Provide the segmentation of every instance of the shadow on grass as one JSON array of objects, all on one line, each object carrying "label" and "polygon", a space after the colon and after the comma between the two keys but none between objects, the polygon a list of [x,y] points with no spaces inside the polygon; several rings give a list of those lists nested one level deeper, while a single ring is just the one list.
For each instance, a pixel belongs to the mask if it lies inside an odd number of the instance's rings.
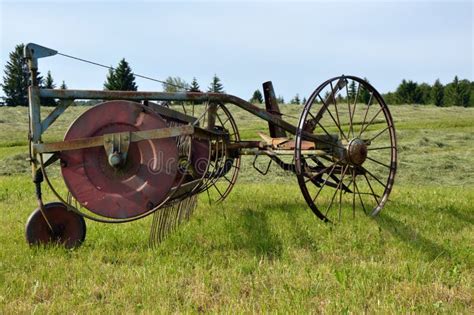
[{"label": "shadow on grass", "polygon": [[241,219],[236,226],[229,227],[229,231],[232,231],[230,235],[230,240],[233,248],[240,249],[245,249],[259,257],[264,257],[271,260],[281,258],[282,252],[282,243],[278,235],[269,229],[267,214],[264,212],[255,211],[247,208],[242,213]]},{"label": "shadow on grass", "polygon": [[465,224],[474,225],[474,216],[471,215],[466,213],[462,213],[457,210],[454,206],[450,206],[442,212],[445,213],[460,221]]},{"label": "shadow on grass", "polygon": [[388,232],[396,238],[406,243],[409,247],[422,253],[425,258],[430,261],[440,258],[448,259],[451,258],[451,253],[444,247],[426,238],[405,224],[387,215],[382,213],[374,219],[382,229]]},{"label": "shadow on grass", "polygon": [[[323,222],[314,215],[305,202],[298,202],[278,202],[269,204],[267,210],[273,212],[281,212],[285,214],[286,223],[290,225],[292,237],[295,244],[302,248],[316,250],[318,249],[320,240],[316,236],[312,234],[310,230],[306,227],[308,222],[311,224],[318,224],[323,228],[328,227]],[[313,221],[306,221],[303,225],[300,219],[302,215]]]}]

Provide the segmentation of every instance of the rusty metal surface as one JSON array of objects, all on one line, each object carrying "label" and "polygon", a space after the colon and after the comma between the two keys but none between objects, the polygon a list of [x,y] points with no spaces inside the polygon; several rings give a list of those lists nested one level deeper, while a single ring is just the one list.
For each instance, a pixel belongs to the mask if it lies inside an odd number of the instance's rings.
[{"label": "rusty metal surface", "polygon": [[[121,134],[119,133],[113,133],[105,135],[78,139],[68,140],[57,142],[32,144],[35,153],[57,152],[61,151],[82,149],[100,146],[104,145],[106,138]],[[146,140],[160,139],[192,134],[194,131],[194,127],[190,125],[166,128],[148,130],[129,132],[130,136],[130,142],[136,142]]]},{"label": "rusty metal surface", "polygon": [[[280,118],[282,117],[278,104],[274,90],[273,85],[271,81],[266,81],[268,82],[263,83],[264,99],[265,103],[266,111]],[[274,138],[277,137],[286,137],[286,133],[281,127],[275,126],[272,122],[268,122],[270,136]]]},{"label": "rusty metal surface", "polygon": [[[164,138],[131,143],[128,152],[127,160],[123,167],[117,170],[109,165],[107,156],[103,147],[98,147],[61,152],[61,169],[64,180],[70,192],[80,204],[94,213],[111,218],[125,218],[137,216],[151,209],[165,198],[172,187],[176,177],[178,156],[176,142],[173,138]],[[79,117],[71,126],[65,136],[65,141],[80,138],[100,136],[104,134],[122,132],[132,132],[155,129],[166,128],[166,121],[139,104],[127,101],[113,101],[103,103],[92,108]]]},{"label": "rusty metal surface", "polygon": [[144,105],[150,108],[154,111],[159,114],[163,117],[168,120],[172,120],[180,122],[194,123],[196,120],[196,118],[180,112],[173,110],[169,108],[153,102],[148,101]]},{"label": "rusty metal surface", "polygon": [[[220,93],[177,92],[176,93],[158,92],[132,91],[109,91],[87,90],[71,90],[49,89],[41,89],[39,92],[41,97],[45,97],[65,99],[91,99],[114,100],[133,100],[137,101],[148,100],[177,101],[195,101],[223,103],[230,103],[240,107],[245,110],[293,134],[296,134],[297,130],[295,126],[268,112],[238,97],[232,95]],[[311,139],[314,135],[308,134],[304,134]]]}]

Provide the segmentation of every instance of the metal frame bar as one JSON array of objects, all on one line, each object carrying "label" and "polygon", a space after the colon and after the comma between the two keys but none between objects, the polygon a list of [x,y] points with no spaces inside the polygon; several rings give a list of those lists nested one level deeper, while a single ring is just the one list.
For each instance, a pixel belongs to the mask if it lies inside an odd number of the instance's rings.
[{"label": "metal frame bar", "polygon": [[[118,100],[146,101],[150,100],[161,101],[202,101],[228,103],[235,105],[266,121],[271,123],[295,135],[298,131],[297,127],[275,115],[268,112],[264,109],[258,107],[240,98],[233,95],[220,93],[181,92],[170,93],[166,92],[132,91],[110,91],[88,90],[68,90],[42,89],[38,91],[38,97],[64,99],[70,100],[83,99]],[[300,131],[305,139],[317,142],[327,142],[326,137],[322,138],[319,136],[304,131]]]}]

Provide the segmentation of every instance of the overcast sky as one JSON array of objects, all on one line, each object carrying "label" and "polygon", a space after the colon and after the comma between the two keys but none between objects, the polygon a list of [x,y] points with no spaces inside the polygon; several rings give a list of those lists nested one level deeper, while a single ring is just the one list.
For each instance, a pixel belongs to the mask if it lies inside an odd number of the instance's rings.
[{"label": "overcast sky", "polygon": [[[136,73],[162,79],[168,76],[178,76],[190,82],[195,75],[202,88],[206,89],[214,73],[220,77],[227,92],[247,99],[264,81],[272,80],[277,94],[288,100],[298,93],[307,97],[315,87],[330,77],[342,74],[350,74],[368,78],[381,92],[393,91],[402,79],[431,83],[438,77],[444,83],[451,81],[455,75],[473,80],[473,1],[456,2],[452,1],[347,1],[343,2],[325,1],[289,2],[265,1],[256,2],[148,1],[79,1],[0,1],[1,67],[2,73],[10,51],[19,43],[34,42],[68,54],[110,65],[116,65],[121,58],[125,57]],[[61,56],[40,59],[40,71],[45,74],[49,69],[58,85],[64,79],[70,88],[87,89],[102,89],[107,70],[68,59]],[[162,90],[159,83],[137,79],[139,90]]]}]

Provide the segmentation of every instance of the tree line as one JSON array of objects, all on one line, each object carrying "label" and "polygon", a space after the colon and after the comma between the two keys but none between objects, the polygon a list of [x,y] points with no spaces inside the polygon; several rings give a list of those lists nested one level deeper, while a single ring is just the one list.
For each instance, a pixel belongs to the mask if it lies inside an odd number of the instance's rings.
[{"label": "tree line", "polygon": [[[389,92],[382,95],[388,104],[433,104],[437,106],[455,106],[474,107],[474,82],[466,79],[460,80],[456,75],[451,83],[443,85],[438,78],[432,85],[425,83],[420,83],[403,79],[394,92]],[[4,105],[11,106],[26,106],[28,102],[27,95],[30,76],[27,64],[23,57],[24,44],[19,44],[9,55],[9,60],[5,66],[2,87],[6,96]],[[125,59],[121,59],[115,68],[110,68],[103,86],[105,90],[121,90],[136,91],[138,87],[135,76],[129,64]],[[184,91],[197,92],[204,92],[195,78],[189,83],[179,77],[169,77],[163,81],[163,91],[172,93]],[[44,78],[38,73],[39,88],[53,89],[58,88],[49,70]],[[225,93],[223,85],[220,79],[215,73],[206,91],[217,93]],[[263,97],[260,90],[255,90],[248,102],[255,103],[263,103]],[[370,96],[368,91],[363,89],[358,97],[359,101],[367,103]],[[288,103],[293,104],[306,104],[306,98],[301,99],[298,93]],[[356,85],[353,81],[348,88],[348,97],[352,99],[356,92]],[[56,106],[56,101],[52,99],[44,99],[41,104],[52,106]],[[277,101],[281,103],[285,103],[283,96],[278,96]],[[67,84],[63,81],[59,88],[66,89]]]},{"label": "tree line", "polygon": [[445,85],[441,84],[440,80],[438,79],[431,85],[427,83],[423,83],[419,84],[410,80],[402,80],[402,81],[394,92],[390,92],[383,95],[385,101],[389,104],[432,104],[438,106],[453,106],[474,107],[474,81],[470,81],[466,79],[460,80],[456,75],[452,82]]}]

